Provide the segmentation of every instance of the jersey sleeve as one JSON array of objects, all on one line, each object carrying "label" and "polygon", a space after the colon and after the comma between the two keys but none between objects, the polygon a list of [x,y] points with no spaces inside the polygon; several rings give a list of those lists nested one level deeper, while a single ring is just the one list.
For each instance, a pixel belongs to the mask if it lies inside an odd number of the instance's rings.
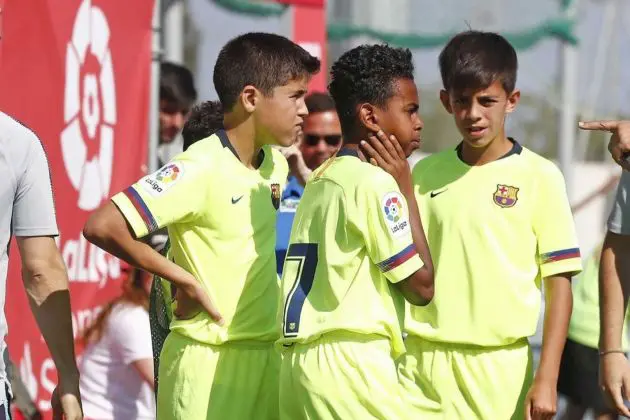
[{"label": "jersey sleeve", "polygon": [[537,190],[537,197],[533,220],[534,230],[537,240],[539,264],[542,278],[562,273],[577,274],[582,270],[582,266],[574,221],[568,200],[564,179],[558,167],[552,166],[549,170],[545,170]]},{"label": "jersey sleeve", "polygon": [[614,204],[608,220],[608,229],[610,232],[622,235],[630,235],[630,172],[623,171],[618,187]]},{"label": "jersey sleeve", "polygon": [[144,177],[134,184],[116,195],[111,199],[119,209],[131,227],[136,237],[140,238],[171,224],[191,222],[202,213],[207,202],[209,175],[202,162],[176,158],[154,173]]},{"label": "jersey sleeve", "polygon": [[37,236],[58,236],[52,187],[48,161],[42,145],[34,133],[25,130],[25,138],[16,140],[23,141],[23,145],[28,148],[25,155],[24,163],[16,172],[17,186],[13,202],[12,217],[12,230],[15,235],[20,237]]},{"label": "jersey sleeve", "polygon": [[393,179],[388,176],[374,182],[365,182],[359,193],[362,197],[358,200],[364,209],[363,213],[366,218],[364,238],[368,254],[372,260],[390,282],[396,283],[405,279],[422,267],[423,263],[418,254],[413,242],[409,220],[407,203]]}]

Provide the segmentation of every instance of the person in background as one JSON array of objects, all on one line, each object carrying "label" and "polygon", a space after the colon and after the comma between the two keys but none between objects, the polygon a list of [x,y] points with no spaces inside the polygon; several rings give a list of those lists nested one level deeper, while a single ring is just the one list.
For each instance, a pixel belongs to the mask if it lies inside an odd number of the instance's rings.
[{"label": "person in background", "polygon": [[295,213],[298,204],[303,193],[306,182],[310,173],[335,154],[339,149],[342,143],[341,125],[335,107],[334,101],[329,94],[321,92],[313,92],[304,99],[310,114],[304,119],[303,132],[296,144],[283,152],[289,164],[290,175],[284,189],[278,215],[276,237],[276,254],[278,275],[281,275]]},{"label": "person in background", "polygon": [[170,62],[163,62],[160,69],[159,114],[159,146],[158,150],[159,168],[167,162],[182,149],[181,140],[177,139],[190,113],[191,108],[197,99],[197,94],[192,73],[186,67]]},{"label": "person in background", "polygon": [[185,151],[191,146],[198,141],[208,137],[218,130],[223,128],[223,109],[220,101],[205,101],[193,107],[189,118],[184,125],[182,132],[183,142],[183,151]]},{"label": "person in background", "polygon": [[608,220],[608,231],[605,238],[601,256],[599,279],[600,313],[599,368],[599,382],[608,403],[621,415],[630,417],[630,410],[625,402],[630,400],[630,367],[623,344],[623,327],[630,291],[630,198],[630,121],[590,121],[579,123],[579,127],[584,130],[606,131],[612,134],[608,146],[612,159],[624,169],[620,180],[614,205]]},{"label": "person in background", "polygon": [[149,305],[149,296],[152,279],[147,272],[127,266],[128,279],[124,282],[122,295],[108,304],[98,316],[93,324],[87,328],[83,336],[84,351],[81,359],[80,368],[81,375],[80,388],[83,396],[83,407],[86,418],[103,420],[116,419],[154,419],[156,415],[153,390],[154,376],[148,309]]},{"label": "person in background", "polygon": [[[181,132],[190,114],[190,110],[197,99],[197,93],[192,74],[186,67],[170,62],[163,62],[160,69],[159,114],[159,137],[157,153],[158,159],[158,168],[162,167],[176,155],[182,152],[182,139]],[[160,229],[148,236],[146,240],[153,248],[159,251],[165,246],[168,239],[167,229]]]}]

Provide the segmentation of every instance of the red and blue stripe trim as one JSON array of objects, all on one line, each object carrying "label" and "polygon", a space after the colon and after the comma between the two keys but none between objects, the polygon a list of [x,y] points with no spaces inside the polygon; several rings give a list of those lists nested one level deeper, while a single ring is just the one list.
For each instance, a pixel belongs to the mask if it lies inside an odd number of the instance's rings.
[{"label": "red and blue stripe trim", "polygon": [[565,260],[567,259],[580,258],[580,252],[579,248],[572,248],[551,252],[545,253],[541,255],[541,260],[543,264],[555,262]]},{"label": "red and blue stripe trim", "polygon": [[144,201],[138,193],[133,187],[129,187],[122,192],[127,196],[127,197],[133,205],[141,217],[150,233],[158,229],[158,225],[154,217],[148,207]]},{"label": "red and blue stripe trim", "polygon": [[415,246],[412,244],[407,247],[393,256],[377,264],[377,265],[382,272],[387,272],[401,265],[411,258],[416,255],[416,251]]}]

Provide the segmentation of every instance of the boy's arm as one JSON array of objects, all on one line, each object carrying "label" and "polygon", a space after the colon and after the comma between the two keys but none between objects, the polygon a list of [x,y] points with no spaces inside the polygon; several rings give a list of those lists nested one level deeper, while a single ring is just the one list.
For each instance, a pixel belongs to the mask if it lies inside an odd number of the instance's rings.
[{"label": "boy's arm", "polygon": [[424,265],[406,279],[396,284],[409,302],[415,305],[426,305],[432,300],[434,293],[434,273],[432,260],[421,221],[420,214],[413,188],[410,168],[406,157],[399,143],[393,135],[389,137],[381,130],[374,136],[368,136],[369,142],[361,141],[361,146],[369,158],[371,163],[376,164],[394,177],[407,203],[409,210],[409,218],[414,246]]},{"label": "boy's arm", "polygon": [[543,330],[543,340],[540,363],[536,375],[536,380],[540,380],[544,381],[548,380],[552,381],[554,388],[558,377],[560,362],[568,331],[568,327],[573,303],[570,274],[560,274],[544,278],[545,294],[545,310]]},{"label": "boy's arm", "polygon": [[544,283],[546,304],[543,333],[543,344],[540,363],[532,386],[526,398],[526,419],[535,418],[550,418],[556,413],[557,401],[557,383],[560,361],[566,340],[572,305],[571,277],[582,270],[582,266],[575,227],[568,200],[564,179],[558,168],[549,162],[537,168],[538,184],[535,194],[536,200],[532,214],[533,228],[537,243],[539,271]]},{"label": "boy's arm", "polygon": [[88,220],[84,228],[83,233],[86,239],[100,248],[134,266],[171,281],[183,295],[178,301],[177,314],[183,318],[190,316],[198,310],[197,304],[202,306],[217,323],[222,323],[222,318],[215,306],[198,281],[189,273],[154,250],[151,246],[135,239],[131,228],[122,214],[113,202],[109,201],[93,213]]},{"label": "boy's arm", "polygon": [[540,363],[535,375],[534,382],[528,394],[526,402],[526,418],[536,418],[554,415],[557,410],[557,383],[561,359],[567,336],[569,321],[572,310],[571,274],[560,274],[547,277],[544,280],[546,302],[543,329],[543,339]]},{"label": "boy's arm", "polygon": [[84,235],[88,240],[110,253],[126,261],[130,264],[170,281],[176,286],[177,316],[181,318],[189,317],[202,309],[208,312],[211,318],[220,324],[222,318],[207,294],[202,283],[180,267],[161,255],[150,246],[138,240],[162,228],[173,225],[194,223],[205,214],[211,194],[209,182],[212,177],[211,162],[192,159],[183,154],[154,173],[148,175],[118,194],[92,214],[84,228]]}]

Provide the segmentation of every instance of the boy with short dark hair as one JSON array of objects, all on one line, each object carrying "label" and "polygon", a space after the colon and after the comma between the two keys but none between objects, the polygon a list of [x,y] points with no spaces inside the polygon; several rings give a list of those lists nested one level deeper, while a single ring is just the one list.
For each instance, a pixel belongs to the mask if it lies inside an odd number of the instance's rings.
[{"label": "boy with short dark hair", "polygon": [[[500,34],[470,31],[455,36],[442,51],[439,60],[444,89],[439,93],[442,104],[453,117],[463,139],[457,148],[435,154],[419,162],[413,171],[415,190],[436,272],[436,296],[427,307],[411,307],[405,321],[407,353],[399,369],[402,379],[416,399],[419,418],[492,419],[551,418],[556,410],[556,383],[572,305],[570,277],[581,271],[580,252],[562,175],[553,163],[525,148],[505,134],[505,119],[516,107],[521,93],[516,88],[517,58],[513,47]],[[545,288],[546,307],[542,353],[539,367],[534,378],[528,338],[536,331],[543,284]]]},{"label": "boy with short dark hair", "polygon": [[[171,419],[221,418],[226,419],[272,419],[278,416],[278,375],[280,359],[272,344],[278,337],[276,318],[279,295],[274,249],[276,211],[288,170],[286,160],[271,145],[289,146],[295,142],[307,111],[304,101],[308,81],[319,69],[319,60],[283,36],[265,33],[246,33],[228,42],[220,51],[214,70],[214,81],[224,112],[224,129],[200,141],[155,173],[147,176],[121,193],[93,214],[84,230],[85,236],[93,243],[133,265],[168,280],[176,286],[177,307],[161,355],[157,410],[158,418]],[[168,227],[172,262],[138,239],[163,226]]]}]

